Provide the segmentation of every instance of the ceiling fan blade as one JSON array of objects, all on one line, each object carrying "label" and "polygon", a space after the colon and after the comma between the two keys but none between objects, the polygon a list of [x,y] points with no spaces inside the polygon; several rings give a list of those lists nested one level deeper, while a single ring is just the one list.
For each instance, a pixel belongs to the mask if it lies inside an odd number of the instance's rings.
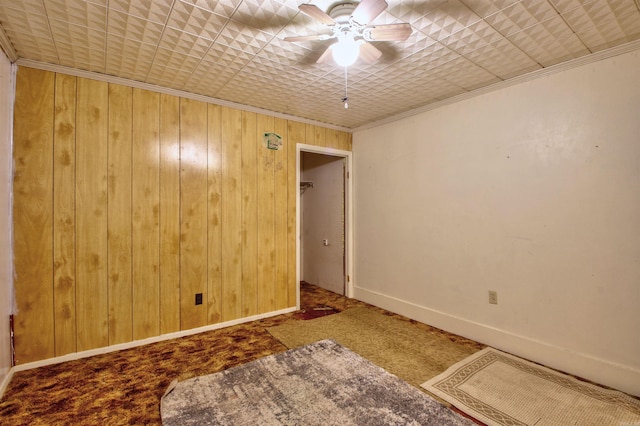
[{"label": "ceiling fan blade", "polygon": [[301,4],[298,9],[303,13],[317,20],[326,25],[333,25],[336,23],[333,18],[332,18],[319,8],[317,6],[310,4]]},{"label": "ceiling fan blade", "polygon": [[292,36],[286,37],[282,40],[289,42],[309,41],[320,40],[327,40],[333,37],[331,36],[333,35],[323,34],[317,34],[319,35],[299,36]]},{"label": "ceiling fan blade", "polygon": [[382,56],[382,52],[370,43],[362,42],[360,49],[360,58],[366,62],[370,64],[375,62]]},{"label": "ceiling fan blade", "polygon": [[328,63],[332,58],[332,54],[331,47],[330,45],[318,59],[316,62],[322,64]]},{"label": "ceiling fan blade", "polygon": [[397,24],[379,25],[371,27],[365,29],[363,34],[366,40],[371,41],[405,41],[413,32],[411,25],[406,23]]},{"label": "ceiling fan blade", "polygon": [[384,0],[362,0],[353,12],[351,18],[357,23],[361,25],[367,25],[371,22],[383,12],[388,6],[387,2]]}]

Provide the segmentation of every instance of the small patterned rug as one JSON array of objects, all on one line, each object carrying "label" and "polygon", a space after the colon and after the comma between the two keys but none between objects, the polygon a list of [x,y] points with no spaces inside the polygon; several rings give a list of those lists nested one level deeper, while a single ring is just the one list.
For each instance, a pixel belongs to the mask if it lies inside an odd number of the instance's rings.
[{"label": "small patterned rug", "polygon": [[449,402],[462,411],[489,425],[582,425],[607,426],[620,425],[640,425],[640,401],[621,392],[605,389],[491,348],[486,348],[452,366],[443,373],[422,384],[423,388]]},{"label": "small patterned rug", "polygon": [[270,356],[220,372],[172,384],[161,400],[161,413],[163,426],[200,424],[223,425],[462,425],[474,425],[470,421],[455,413],[421,391],[375,365],[332,340],[324,340],[282,353]]},{"label": "small patterned rug", "polygon": [[303,309],[293,315],[294,318],[302,320],[309,320],[318,318],[334,314],[339,313],[339,311],[329,306],[323,305],[321,306],[311,307]]}]

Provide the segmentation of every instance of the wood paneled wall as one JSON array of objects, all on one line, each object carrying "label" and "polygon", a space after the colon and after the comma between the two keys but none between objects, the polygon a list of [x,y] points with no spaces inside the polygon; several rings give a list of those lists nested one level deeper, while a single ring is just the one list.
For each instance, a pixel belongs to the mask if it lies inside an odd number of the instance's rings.
[{"label": "wood paneled wall", "polygon": [[[241,318],[296,306],[295,257],[296,142],[351,150],[351,134],[179,97],[73,76],[21,67],[18,72],[14,123],[14,224],[17,313],[15,320],[16,363],[24,363]],[[284,149],[275,152],[261,146],[264,132],[275,132],[283,137]],[[195,305],[195,293],[203,293],[203,304]]]}]

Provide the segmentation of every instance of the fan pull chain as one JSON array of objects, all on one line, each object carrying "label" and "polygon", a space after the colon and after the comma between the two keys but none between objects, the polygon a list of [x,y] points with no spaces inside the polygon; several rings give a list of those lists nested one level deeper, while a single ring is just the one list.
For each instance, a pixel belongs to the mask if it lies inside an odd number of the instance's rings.
[{"label": "fan pull chain", "polygon": [[344,68],[345,80],[345,95],[341,100],[344,104],[344,108],[347,109],[348,107],[348,79],[347,75],[348,75],[347,67]]}]

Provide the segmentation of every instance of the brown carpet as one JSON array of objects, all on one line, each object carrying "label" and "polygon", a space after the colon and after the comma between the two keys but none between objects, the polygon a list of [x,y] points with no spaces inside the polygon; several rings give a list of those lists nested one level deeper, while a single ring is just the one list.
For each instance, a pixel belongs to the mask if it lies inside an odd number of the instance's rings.
[{"label": "brown carpet", "polygon": [[300,310],[299,312],[294,315],[294,318],[304,320],[309,320],[318,318],[334,314],[340,312],[330,307],[324,306],[318,306],[320,307],[315,307],[311,309]]},{"label": "brown carpet", "polygon": [[[265,328],[293,321],[312,323],[323,318],[304,321],[294,319],[295,312],[263,320],[102,355],[16,373],[0,401],[0,423],[13,425],[142,424],[160,424],[160,398],[171,381],[175,379],[184,380],[197,376],[210,374],[272,354],[284,352],[287,348],[267,332]],[[329,306],[340,311],[367,304],[304,283],[301,288],[301,309],[309,309],[318,306]],[[429,330],[462,345],[467,345],[470,341],[397,316],[409,326]],[[386,312],[375,308],[379,312]]]}]

